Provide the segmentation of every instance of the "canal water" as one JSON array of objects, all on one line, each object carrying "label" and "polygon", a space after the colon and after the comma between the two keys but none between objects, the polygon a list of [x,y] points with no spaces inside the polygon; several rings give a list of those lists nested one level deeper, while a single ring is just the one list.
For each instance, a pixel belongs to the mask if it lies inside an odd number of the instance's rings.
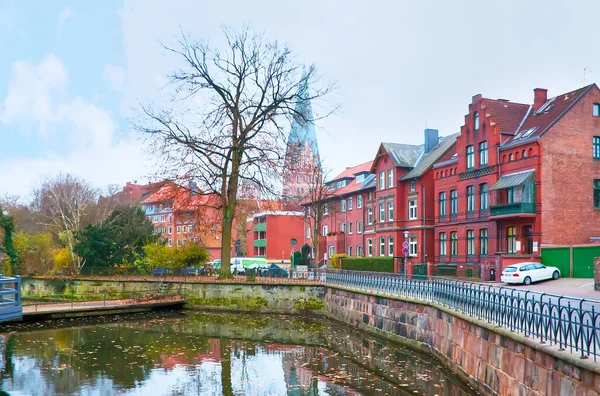
[{"label": "canal water", "polygon": [[58,320],[36,324],[19,324],[0,327],[0,395],[270,395],[472,395],[476,393],[430,357],[331,321],[288,316],[160,312],[151,314],[70,320]]}]

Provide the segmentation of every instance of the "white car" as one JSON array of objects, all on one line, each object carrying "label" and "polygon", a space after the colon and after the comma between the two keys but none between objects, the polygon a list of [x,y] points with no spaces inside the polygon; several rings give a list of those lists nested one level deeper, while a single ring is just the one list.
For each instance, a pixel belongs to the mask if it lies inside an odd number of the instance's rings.
[{"label": "white car", "polygon": [[522,284],[529,285],[533,282],[550,279],[557,280],[560,276],[560,270],[555,267],[545,266],[536,262],[524,262],[522,263],[507,266],[502,272],[501,281],[510,284]]}]

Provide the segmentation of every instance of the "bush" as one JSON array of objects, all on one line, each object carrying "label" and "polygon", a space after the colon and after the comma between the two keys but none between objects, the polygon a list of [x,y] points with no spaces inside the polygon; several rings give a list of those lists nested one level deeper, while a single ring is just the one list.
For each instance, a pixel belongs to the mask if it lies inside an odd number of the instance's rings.
[{"label": "bush", "polygon": [[290,262],[295,266],[301,265],[305,265],[304,259],[301,252],[299,251],[295,251],[293,255],[294,256],[290,256]]},{"label": "bush", "polygon": [[333,267],[333,268],[340,269],[342,268],[342,260],[349,257],[348,256],[348,255],[342,253],[340,254],[335,254],[331,256],[330,260]]},{"label": "bush", "polygon": [[353,258],[348,257],[342,259],[342,269],[347,270],[364,271],[387,272],[394,273],[394,263],[392,257],[375,257]]}]

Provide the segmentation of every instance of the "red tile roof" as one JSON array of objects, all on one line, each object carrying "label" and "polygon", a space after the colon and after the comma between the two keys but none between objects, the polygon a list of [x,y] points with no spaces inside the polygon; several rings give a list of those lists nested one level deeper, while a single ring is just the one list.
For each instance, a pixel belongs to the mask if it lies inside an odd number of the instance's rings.
[{"label": "red tile roof", "polygon": [[529,109],[529,105],[507,101],[489,99],[485,98],[484,103],[486,107],[485,112],[490,114],[494,118],[496,123],[500,125],[501,132],[514,133],[520,124]]},{"label": "red tile roof", "polygon": [[362,173],[367,173],[370,171],[372,164],[373,161],[369,161],[362,164],[351,167],[347,167],[344,171],[331,180],[331,181],[338,180],[345,178],[353,178],[355,174]]}]

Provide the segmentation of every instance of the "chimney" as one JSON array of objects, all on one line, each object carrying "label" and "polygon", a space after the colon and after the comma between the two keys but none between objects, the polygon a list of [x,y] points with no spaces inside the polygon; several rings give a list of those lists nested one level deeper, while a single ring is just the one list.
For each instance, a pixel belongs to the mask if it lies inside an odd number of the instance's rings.
[{"label": "chimney", "polygon": [[541,88],[535,88],[534,91],[534,98],[533,111],[536,111],[543,106],[544,102],[545,104],[547,100],[547,89]]},{"label": "chimney", "polygon": [[437,129],[425,129],[424,134],[424,154],[428,153],[438,144],[439,140],[439,134]]}]

